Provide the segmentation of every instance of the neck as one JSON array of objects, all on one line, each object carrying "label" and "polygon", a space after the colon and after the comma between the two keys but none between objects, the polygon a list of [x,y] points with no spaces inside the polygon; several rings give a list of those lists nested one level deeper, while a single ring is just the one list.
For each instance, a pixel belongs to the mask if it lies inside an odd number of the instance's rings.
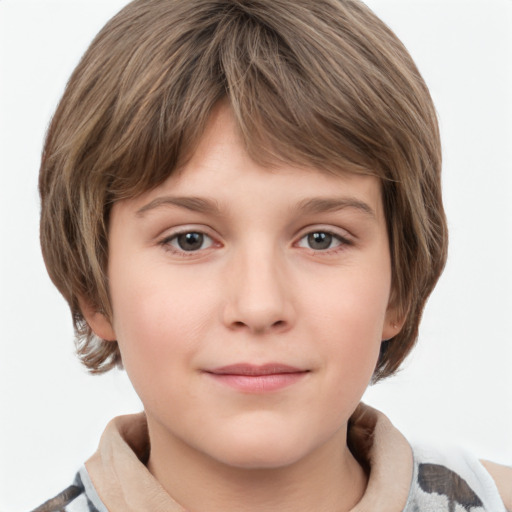
[{"label": "neck", "polygon": [[171,496],[187,510],[196,511],[207,510],[211,512],[261,512],[292,512],[349,512],[360,500],[367,485],[367,476],[348,448],[346,442],[346,429],[339,430],[333,437],[304,457],[297,461],[282,467],[248,469],[231,466],[213,459],[189,446],[150,423],[151,454],[148,463],[148,469]]}]

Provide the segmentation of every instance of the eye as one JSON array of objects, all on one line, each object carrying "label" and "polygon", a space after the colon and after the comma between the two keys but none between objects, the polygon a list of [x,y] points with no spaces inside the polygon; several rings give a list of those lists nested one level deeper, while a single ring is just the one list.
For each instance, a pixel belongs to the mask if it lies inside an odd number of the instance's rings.
[{"label": "eye", "polygon": [[213,245],[213,240],[207,235],[200,232],[191,231],[176,234],[165,238],[161,243],[166,246],[178,252],[193,252],[208,248]]},{"label": "eye", "polygon": [[314,231],[303,236],[299,241],[297,246],[319,251],[325,251],[349,244],[347,240],[340,236],[326,231]]}]

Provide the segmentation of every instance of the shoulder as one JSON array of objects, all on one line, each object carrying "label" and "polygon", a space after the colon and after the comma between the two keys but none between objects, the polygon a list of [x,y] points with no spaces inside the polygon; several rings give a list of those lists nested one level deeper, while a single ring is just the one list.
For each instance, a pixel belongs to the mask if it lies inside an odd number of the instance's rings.
[{"label": "shoulder", "polygon": [[76,475],[74,482],[60,493],[54,497],[48,500],[38,507],[30,512],[107,512],[106,508],[99,499],[91,483],[86,470],[83,467]]},{"label": "shoulder", "polygon": [[508,511],[512,511],[512,467],[504,466],[488,461],[480,461],[492,477],[496,484],[499,492]]},{"label": "shoulder", "polygon": [[414,474],[408,504],[404,512],[417,511],[433,512],[462,510],[472,512],[506,512],[511,509],[510,504],[506,501],[512,485],[512,469],[490,463],[488,467],[483,465],[479,460],[462,450],[451,448],[436,449],[431,447],[414,447]]}]

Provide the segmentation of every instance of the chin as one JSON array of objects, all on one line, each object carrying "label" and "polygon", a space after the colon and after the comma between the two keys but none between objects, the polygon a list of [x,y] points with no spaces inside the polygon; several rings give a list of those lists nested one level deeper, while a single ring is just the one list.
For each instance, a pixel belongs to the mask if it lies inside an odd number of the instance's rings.
[{"label": "chin", "polygon": [[292,465],[306,456],[309,452],[314,450],[314,443],[307,442],[307,437],[303,435],[295,435],[288,430],[277,433],[261,429],[257,432],[248,430],[229,435],[224,439],[218,441],[209,454],[219,461],[229,466],[246,469],[276,469]]},{"label": "chin", "polygon": [[278,469],[292,465],[302,459],[305,454],[296,450],[287,450],[279,449],[274,446],[268,445],[263,448],[259,447],[238,446],[227,454],[224,452],[221,462],[229,466],[238,468],[251,470],[264,469]]}]

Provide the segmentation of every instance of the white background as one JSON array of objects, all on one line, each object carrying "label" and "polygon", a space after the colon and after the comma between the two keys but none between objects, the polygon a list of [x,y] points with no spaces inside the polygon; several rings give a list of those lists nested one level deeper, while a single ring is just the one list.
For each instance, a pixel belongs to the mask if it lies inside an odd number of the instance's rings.
[{"label": "white background", "polygon": [[[444,145],[444,191],[451,236],[450,256],[447,269],[426,309],[418,347],[399,375],[369,390],[364,400],[384,410],[408,438],[461,444],[481,457],[512,465],[512,158],[512,2],[508,0],[428,0],[371,0],[367,2],[396,32],[410,50],[431,89],[439,113]],[[93,452],[106,421],[115,415],[142,409],[122,371],[99,377],[88,376],[74,357],[72,323],[66,305],[48,279],[39,251],[37,178],[41,146],[46,127],[72,69],[96,32],[126,2],[122,0],[62,0],[58,1],[0,0],[0,512],[27,511],[69,485],[79,465]]]}]

